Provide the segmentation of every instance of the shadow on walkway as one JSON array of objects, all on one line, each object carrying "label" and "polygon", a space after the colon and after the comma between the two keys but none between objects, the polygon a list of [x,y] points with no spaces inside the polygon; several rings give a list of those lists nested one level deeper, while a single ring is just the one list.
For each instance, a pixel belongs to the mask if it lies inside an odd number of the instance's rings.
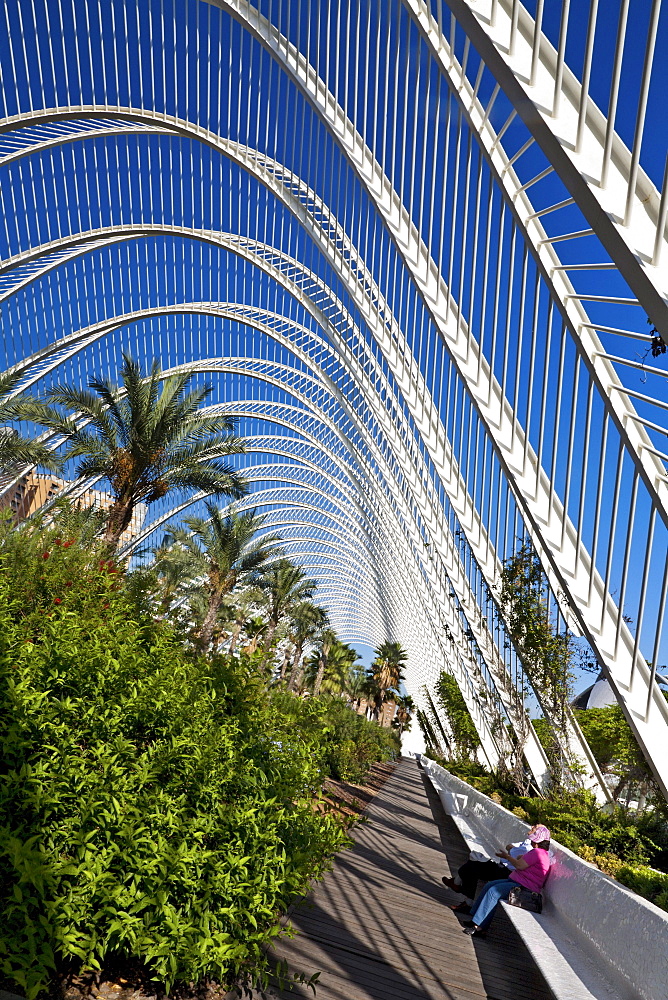
[{"label": "shadow on walkway", "polygon": [[[298,936],[278,941],[274,954],[307,976],[319,971],[316,1000],[474,1000],[486,997],[492,1000],[550,1000],[551,996],[517,934],[503,914],[498,915],[485,942],[466,937],[457,918],[447,905],[459,899],[440,883],[441,875],[454,870],[468,857],[462,838],[413,760],[404,759],[367,810],[368,821],[354,830],[355,847],[337,857],[333,870],[290,917]],[[290,992],[273,992],[274,997],[313,997],[311,990],[299,985]]]}]

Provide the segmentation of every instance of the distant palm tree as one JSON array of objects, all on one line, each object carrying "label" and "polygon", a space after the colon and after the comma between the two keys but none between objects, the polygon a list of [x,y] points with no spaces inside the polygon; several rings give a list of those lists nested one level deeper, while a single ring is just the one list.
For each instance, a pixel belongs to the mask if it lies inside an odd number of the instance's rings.
[{"label": "distant palm tree", "polygon": [[325,629],[320,636],[319,648],[315,651],[314,656],[317,657],[317,671],[314,678],[313,687],[313,693],[315,697],[319,694],[328,664],[330,655],[334,648],[337,642],[337,637],[335,632],[331,629]]},{"label": "distant palm tree", "polygon": [[266,592],[268,607],[268,626],[264,640],[265,648],[269,649],[272,645],[278,624],[285,616],[291,607],[301,601],[309,599],[315,591],[317,584],[307,577],[304,569],[296,565],[286,558],[282,558],[273,563],[262,575],[257,584]]},{"label": "distant palm tree", "polygon": [[247,654],[251,655],[255,653],[261,640],[263,634],[266,628],[266,619],[261,615],[254,615],[245,620],[243,628],[247,639],[248,640],[242,651]]},{"label": "distant palm tree", "polygon": [[322,633],[318,646],[306,663],[306,677],[308,682],[313,684],[313,693],[316,697],[321,691],[338,694],[353,696],[356,690],[356,680],[354,667],[359,655],[355,649],[339,640],[331,629],[327,629]]},{"label": "distant palm tree", "polygon": [[[10,398],[10,395],[22,379],[19,373],[0,374],[0,473],[5,477],[18,475],[27,467],[41,465],[52,471],[61,471],[63,461],[42,442],[22,436],[13,428],[7,425],[12,421],[28,419],[33,421],[41,410],[42,404],[33,398],[17,395]],[[43,410],[48,411],[48,407]]]},{"label": "distant palm tree", "polygon": [[140,503],[150,504],[174,491],[200,490],[211,495],[242,496],[246,488],[244,479],[220,457],[244,451],[243,441],[232,434],[235,422],[228,415],[205,415],[199,408],[212,392],[210,384],[186,391],[193,374],[186,372],[163,379],[160,364],[154,361],[148,376],[144,376],[138,363],[124,354],[120,389],[107,379],[91,378],[87,384],[93,392],[69,386],[56,386],[48,392],[49,401],[74,411],[68,418],[52,406],[35,410],[35,421],[70,439],[63,459],[78,458],[77,475],[82,478],[103,477],[111,483],[114,499],[109,509],[105,540],[110,550],[115,550],[122,534],[129,525],[135,508]]},{"label": "distant palm tree", "polygon": [[327,612],[322,608],[309,601],[303,601],[293,606],[290,615],[288,636],[294,647],[294,654],[291,672],[288,682],[288,690],[300,691],[303,672],[301,663],[304,646],[311,641],[316,643],[329,623]]},{"label": "distant palm tree", "polygon": [[228,614],[228,620],[231,626],[230,633],[229,652],[234,653],[242,631],[253,641],[257,644],[261,634],[266,627],[266,622],[257,612],[263,601],[264,595],[258,586],[252,585],[244,588],[240,593],[236,593],[230,600]]},{"label": "distant palm tree", "polygon": [[201,559],[201,552],[191,534],[179,526],[167,530],[161,544],[151,550],[154,558],[150,568],[157,578],[157,596],[161,610],[164,614],[173,606],[175,601],[187,594],[190,586],[195,578],[203,573],[203,567]]},{"label": "distant palm tree", "polygon": [[399,695],[395,697],[396,709],[396,714],[391,726],[398,728],[400,736],[404,731],[409,729],[411,720],[415,707],[413,700],[410,695],[403,696]]},{"label": "distant palm tree", "polygon": [[[202,649],[207,649],[211,643],[215,625],[225,597],[240,583],[255,580],[265,565],[279,551],[275,544],[280,540],[278,535],[256,535],[266,518],[258,515],[255,510],[239,513],[232,509],[225,515],[212,504],[206,503],[209,520],[193,517],[184,519],[184,523],[192,534],[192,543],[195,547],[191,571],[194,576],[202,575],[206,578],[201,588],[205,595],[206,608],[202,624],[198,631],[198,642]],[[186,530],[175,528],[172,533],[177,541],[181,540]]]},{"label": "distant palm tree", "polygon": [[360,711],[362,700],[369,702],[375,690],[375,685],[371,685],[369,681],[365,669],[359,665],[353,664],[350,670],[348,689],[348,694],[352,704],[356,712]]},{"label": "distant palm tree", "polygon": [[395,699],[400,683],[403,679],[402,668],[407,659],[407,655],[399,643],[387,641],[374,650],[375,657],[367,673],[368,679],[372,688],[372,696],[374,708],[373,712],[375,719],[379,717],[383,706],[390,698]]}]

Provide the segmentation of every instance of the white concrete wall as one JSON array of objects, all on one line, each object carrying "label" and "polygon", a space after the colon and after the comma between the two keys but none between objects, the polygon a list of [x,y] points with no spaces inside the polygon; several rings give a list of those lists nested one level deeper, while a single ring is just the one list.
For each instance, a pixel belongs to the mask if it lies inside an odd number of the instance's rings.
[{"label": "white concrete wall", "polygon": [[[544,890],[544,914],[559,923],[580,946],[587,957],[599,967],[609,980],[617,985],[624,997],[646,1000],[668,1000],[668,913],[639,896],[553,840],[551,845],[556,858]],[[483,794],[423,756],[421,763],[439,792],[452,793],[440,796],[444,803],[453,804],[453,792],[469,824],[487,840],[500,846],[524,839],[528,825]]]}]

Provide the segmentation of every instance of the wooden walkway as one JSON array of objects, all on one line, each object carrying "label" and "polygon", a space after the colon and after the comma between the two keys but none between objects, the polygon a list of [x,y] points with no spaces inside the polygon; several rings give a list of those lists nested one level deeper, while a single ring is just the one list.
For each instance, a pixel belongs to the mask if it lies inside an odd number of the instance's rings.
[{"label": "wooden walkway", "polygon": [[[468,858],[463,841],[413,759],[404,758],[366,811],[368,822],[355,828],[355,847],[338,855],[332,872],[291,915],[290,920],[299,933],[292,939],[281,939],[274,950],[292,969],[309,974],[320,971],[316,1000],[500,1000],[550,1000],[551,995],[514,930],[503,914],[497,915],[486,940],[475,940],[463,934],[460,922],[446,904],[461,900],[443,886],[439,879]],[[313,997],[313,992],[300,985],[290,993],[272,994],[281,997]]]}]

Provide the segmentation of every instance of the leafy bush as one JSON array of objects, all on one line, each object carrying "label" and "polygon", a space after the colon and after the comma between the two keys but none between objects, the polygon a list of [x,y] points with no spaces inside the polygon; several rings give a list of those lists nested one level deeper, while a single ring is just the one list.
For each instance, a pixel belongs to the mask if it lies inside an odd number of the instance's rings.
[{"label": "leafy bush", "polygon": [[297,731],[301,739],[307,742],[314,759],[318,762],[324,774],[338,780],[357,782],[363,780],[374,762],[394,759],[400,752],[400,738],[395,730],[384,728],[351,710],[340,697],[328,695],[302,700],[286,692],[276,691],[272,696],[272,704],[277,711],[276,726],[285,725],[287,739]]},{"label": "leafy bush", "polygon": [[616,873],[616,878],[625,885],[663,909],[668,911],[668,874],[647,866],[626,864],[621,866]]},{"label": "leafy bush", "polygon": [[32,998],[46,987],[52,973],[97,968],[118,956],[143,964],[163,986],[210,976],[225,984],[262,974],[265,945],[279,932],[277,917],[347,840],[340,823],[312,808],[312,789],[319,786],[320,769],[307,740],[283,741],[284,731],[248,665],[222,658],[210,662],[186,653],[169,628],[153,623],[126,593],[122,573],[93,547],[84,552],[74,541],[36,528],[0,536],[0,740],[5,768],[0,784],[0,902],[3,936],[0,946],[0,971]]}]

